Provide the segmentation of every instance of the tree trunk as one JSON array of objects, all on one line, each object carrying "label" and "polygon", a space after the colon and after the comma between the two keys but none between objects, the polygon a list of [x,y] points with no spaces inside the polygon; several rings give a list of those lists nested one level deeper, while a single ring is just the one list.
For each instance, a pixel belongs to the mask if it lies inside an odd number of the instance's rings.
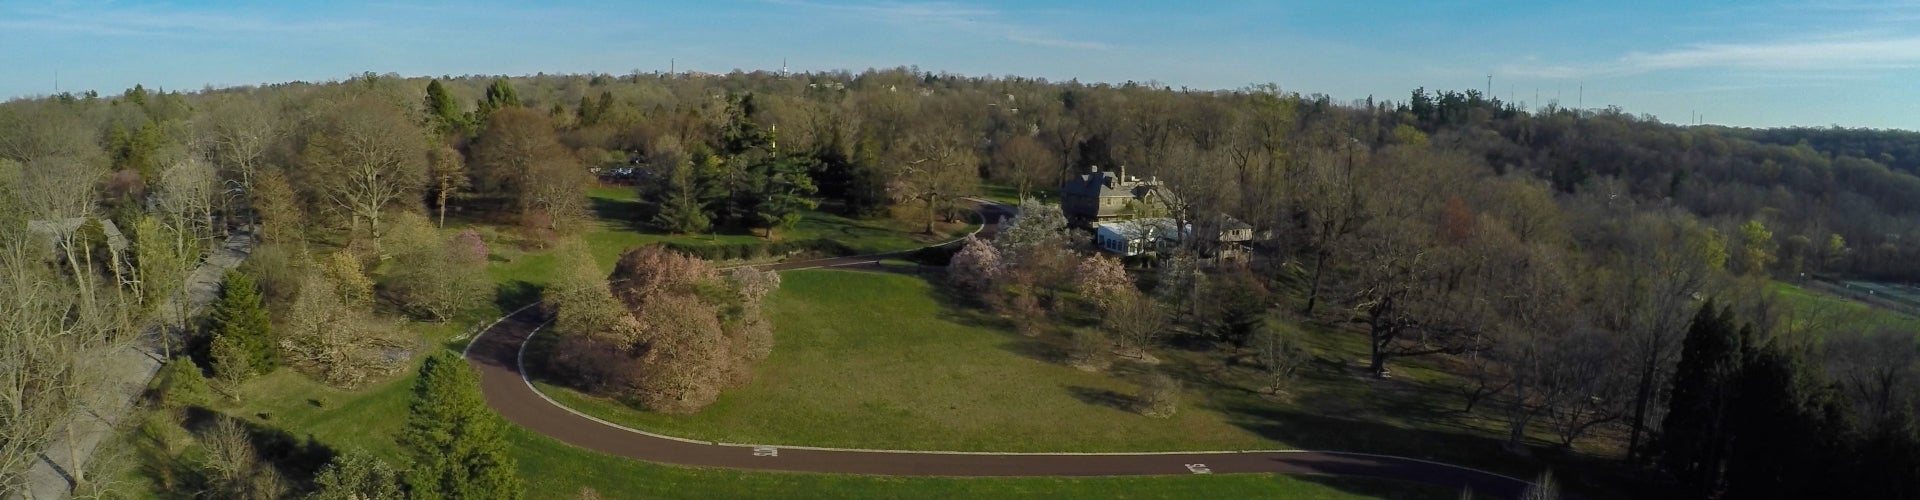
[{"label": "tree trunk", "polygon": [[1645,422],[1649,401],[1652,396],[1652,391],[1654,364],[1650,360],[1642,368],[1636,392],[1629,444],[1627,452],[1627,463],[1632,464],[1640,464],[1645,458],[1641,452],[1641,439],[1644,433]]},{"label": "tree trunk", "polygon": [[448,194],[446,186],[443,184],[437,196],[438,227],[444,228],[444,224]]},{"label": "tree trunk", "polygon": [[69,419],[65,431],[69,448],[69,475],[71,479],[71,484],[72,490],[78,490],[81,485],[86,481],[84,471],[81,462],[81,458],[77,451],[77,443],[75,437],[73,428],[75,423],[73,419]]},{"label": "tree trunk", "polygon": [[[1525,432],[1533,416],[1533,412],[1527,411],[1523,407],[1510,425],[1508,441],[1506,445],[1507,451],[1524,454],[1526,450],[1525,445]],[[1516,406],[1524,403],[1515,402]]]},{"label": "tree trunk", "polygon": [[1310,319],[1317,303],[1317,298],[1320,287],[1323,268],[1329,252],[1321,250],[1316,252],[1316,262],[1310,287],[1309,296],[1303,314]]},{"label": "tree trunk", "polygon": [[935,224],[937,215],[935,208],[937,204],[937,199],[930,195],[927,200],[927,207],[926,233],[930,235],[935,233]]},{"label": "tree trunk", "polygon": [[1370,345],[1370,362],[1369,371],[1376,379],[1385,378],[1386,369],[1385,364],[1387,360],[1388,356],[1384,351],[1385,340],[1375,329],[1370,335],[1369,343]]}]

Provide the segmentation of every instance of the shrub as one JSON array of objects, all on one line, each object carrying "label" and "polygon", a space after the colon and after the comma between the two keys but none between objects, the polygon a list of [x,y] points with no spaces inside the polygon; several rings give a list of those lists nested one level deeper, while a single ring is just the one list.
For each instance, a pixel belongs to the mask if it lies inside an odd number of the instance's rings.
[{"label": "shrub", "polygon": [[161,371],[153,380],[152,393],[163,408],[178,408],[208,404],[212,391],[200,367],[189,358],[182,356],[173,358],[164,365]]},{"label": "shrub", "polygon": [[1180,400],[1180,386],[1178,382],[1164,373],[1156,372],[1150,374],[1142,385],[1139,397],[1140,406],[1139,411],[1144,415],[1156,418],[1167,418],[1173,416],[1177,411]]}]

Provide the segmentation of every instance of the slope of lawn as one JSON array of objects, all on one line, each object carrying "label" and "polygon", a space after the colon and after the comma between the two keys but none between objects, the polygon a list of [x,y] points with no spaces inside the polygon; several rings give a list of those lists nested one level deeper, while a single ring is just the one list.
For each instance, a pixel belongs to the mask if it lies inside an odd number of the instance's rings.
[{"label": "slope of lawn", "polygon": [[757,366],[751,384],[724,393],[719,401],[696,416],[671,416],[628,410],[615,402],[590,398],[562,389],[545,389],[562,402],[637,428],[694,438],[747,443],[902,449],[991,451],[1134,451],[1273,448],[1281,445],[1231,423],[1219,413],[1189,407],[1168,420],[1139,416],[1128,407],[1136,390],[1133,382],[1103,373],[1087,373],[1049,360],[1047,345],[1008,332],[966,310],[943,305],[927,282],[915,276],[849,271],[800,271],[784,273],[782,288],[772,297],[768,312],[777,330],[774,354]]},{"label": "slope of lawn", "polygon": [[[839,270],[783,272],[783,285],[767,305],[776,329],[776,348],[747,385],[725,391],[716,403],[694,416],[654,414],[546,382],[535,382],[551,397],[575,409],[634,428],[697,439],[743,443],[892,449],[1035,452],[1094,452],[1296,448],[1392,454],[1476,467],[1519,477],[1532,477],[1547,465],[1557,470],[1592,466],[1615,454],[1614,436],[1589,437],[1573,449],[1521,458],[1504,449],[1507,426],[1498,406],[1485,402],[1465,412],[1456,377],[1441,368],[1448,362],[1439,358],[1396,359],[1392,379],[1378,380],[1365,374],[1365,335],[1309,324],[1298,325],[1315,358],[1283,396],[1267,393],[1247,354],[1229,356],[1170,347],[1155,352],[1163,361],[1157,368],[1124,361],[1105,373],[1084,373],[1057,361],[1064,347],[1058,337],[1024,338],[972,307],[949,303],[940,288],[912,275]],[[1131,411],[1138,380],[1150,368],[1172,373],[1185,384],[1181,410],[1171,419],[1148,418]],[[1564,478],[1582,489],[1611,489],[1603,475]],[[1530,444],[1552,450],[1553,435],[1541,425],[1528,431]],[[542,332],[527,359],[539,359],[555,332]]]},{"label": "slope of lawn", "polygon": [[1781,281],[1769,282],[1769,290],[1776,293],[1795,309],[1795,314],[1805,317],[1818,318],[1824,321],[1835,321],[1857,322],[1873,325],[1886,325],[1920,332],[1920,318],[1890,308],[1880,307],[1848,297],[1837,295],[1829,288],[1838,288],[1834,285],[1818,282],[1809,282],[1806,287]]},{"label": "slope of lawn", "polygon": [[[589,488],[606,498],[736,498],[758,496],[839,498],[1122,498],[1269,497],[1328,499],[1371,498],[1454,498],[1454,492],[1425,485],[1392,481],[1310,476],[1246,475],[1090,478],[906,478],[848,475],[761,472],[677,467],[640,462],[578,449],[511,425],[509,441],[528,489],[526,498],[570,498]],[[241,385],[238,399],[217,402],[212,410],[266,428],[274,428],[333,452],[363,450],[400,465],[402,458],[394,440],[404,425],[413,377],[411,371],[356,390],[333,389],[290,370],[281,370]],[[191,440],[179,429],[152,436],[138,426],[126,429],[115,445],[135,461],[109,473],[114,498],[179,498],[179,492],[162,489],[158,473],[186,465],[171,459],[157,459],[147,452],[157,440],[188,448],[179,457],[196,457]],[[441,342],[458,329],[447,324],[419,328],[430,346],[457,346],[458,342]],[[132,422],[149,420],[138,416]]]}]

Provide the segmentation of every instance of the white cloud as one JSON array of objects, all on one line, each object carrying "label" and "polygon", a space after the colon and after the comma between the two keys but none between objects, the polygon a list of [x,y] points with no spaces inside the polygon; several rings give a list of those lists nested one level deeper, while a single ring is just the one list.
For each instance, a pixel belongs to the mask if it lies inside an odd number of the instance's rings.
[{"label": "white cloud", "polygon": [[106,5],[86,6],[65,5],[60,8],[17,8],[7,12],[0,12],[0,30],[20,32],[77,34],[95,36],[148,36],[171,35],[192,36],[235,33],[262,34],[266,33],[295,34],[348,30],[363,27],[363,24],[323,21],[284,21],[255,16],[135,7],[115,7]]},{"label": "white cloud", "polygon": [[1033,46],[1081,50],[1112,50],[1112,45],[1097,41],[1068,39],[1036,28],[1005,20],[1006,14],[996,10],[947,2],[897,2],[825,3],[800,0],[766,0],[770,3],[852,15],[876,21],[916,28],[938,26],[961,31],[984,37]]},{"label": "white cloud", "polygon": [[1704,43],[1656,52],[1633,52],[1605,62],[1589,64],[1511,64],[1500,67],[1499,71],[1505,75],[1546,78],[1570,78],[1604,76],[1621,76],[1672,70],[1707,69],[1752,70],[1787,72],[1869,71],[1920,67],[1920,35],[1843,34],[1831,36],[1756,43]]}]

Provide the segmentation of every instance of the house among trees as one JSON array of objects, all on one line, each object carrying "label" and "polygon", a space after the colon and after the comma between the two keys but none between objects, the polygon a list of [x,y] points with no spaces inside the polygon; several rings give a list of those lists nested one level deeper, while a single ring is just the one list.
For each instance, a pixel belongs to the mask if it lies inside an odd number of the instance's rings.
[{"label": "house among trees", "polygon": [[[1094,243],[1103,251],[1124,257],[1152,254],[1179,244],[1196,231],[1191,222],[1182,230],[1173,218],[1141,218],[1095,223],[1094,228]],[[1233,259],[1246,255],[1247,245],[1252,238],[1252,226],[1221,213],[1209,224],[1203,224],[1199,232],[1203,235],[1212,235],[1197,247],[1202,257]]]},{"label": "house among trees", "polygon": [[1070,224],[1077,227],[1090,227],[1098,223],[1144,215],[1140,212],[1156,213],[1155,207],[1160,206],[1161,183],[1152,178],[1145,180],[1126,176],[1124,166],[1114,172],[1102,172],[1095,165],[1086,173],[1070,179],[1061,186],[1061,207]]}]

